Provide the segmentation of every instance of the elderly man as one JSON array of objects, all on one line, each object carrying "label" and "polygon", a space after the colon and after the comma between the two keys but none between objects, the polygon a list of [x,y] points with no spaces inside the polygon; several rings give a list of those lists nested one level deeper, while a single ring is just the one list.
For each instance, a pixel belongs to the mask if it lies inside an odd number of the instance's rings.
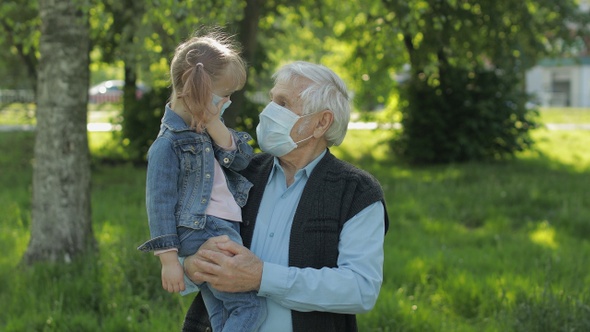
[{"label": "elderly man", "polygon": [[[323,66],[305,62],[295,62],[282,67],[274,76],[275,84],[270,93],[271,101],[261,113],[257,133],[258,142],[264,153],[255,156],[247,169],[241,173],[254,184],[243,212],[241,231],[244,247],[223,237],[213,238],[194,255],[184,259],[185,274],[195,282],[207,281],[216,289],[229,292],[257,291],[267,302],[267,317],[259,331],[336,331],[357,331],[355,314],[369,311],[375,305],[383,279],[383,240],[389,224],[381,185],[370,174],[336,158],[330,153],[329,146],[341,144],[345,136],[350,116],[350,102],[345,84],[334,72]],[[206,317],[199,295],[188,310],[183,331],[205,331]]]}]

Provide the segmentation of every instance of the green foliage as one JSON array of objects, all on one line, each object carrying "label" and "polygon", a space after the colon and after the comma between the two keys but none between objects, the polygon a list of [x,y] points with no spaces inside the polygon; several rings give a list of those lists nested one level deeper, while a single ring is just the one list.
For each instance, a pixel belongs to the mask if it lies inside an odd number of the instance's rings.
[{"label": "green foliage", "polygon": [[402,106],[402,134],[392,143],[395,151],[410,163],[442,163],[503,158],[513,156],[515,152],[524,150],[531,147],[532,143],[528,131],[536,126],[533,118],[535,111],[526,109],[527,95],[519,89],[518,78],[510,72],[494,71],[481,69],[471,70],[448,66],[438,73],[429,75],[424,73],[412,78],[404,88],[402,94],[406,101]]},{"label": "green foliage", "polygon": [[[178,44],[201,26],[222,25],[231,33],[235,33],[245,47],[244,52],[250,66],[249,80],[245,90],[246,95],[266,94],[272,84],[270,77],[277,67],[287,61],[304,60],[325,64],[342,76],[353,94],[355,107],[362,112],[385,108],[382,117],[391,117],[385,122],[398,121],[398,81],[404,80],[409,67],[416,78],[420,72],[435,76],[441,63],[472,70],[491,64],[501,70],[521,73],[540,57],[553,54],[569,54],[576,51],[565,22],[584,22],[584,16],[576,11],[576,1],[530,0],[517,2],[506,0],[480,2],[422,0],[406,2],[383,0],[351,1],[346,2],[330,0],[320,2],[307,0],[289,1],[279,0],[260,3],[233,0],[188,2],[168,0],[142,3],[109,1],[90,1],[93,82],[115,78],[104,67],[109,65],[121,69],[116,78],[124,78],[129,84],[137,79],[151,86],[168,85],[168,62]],[[3,27],[12,27],[14,34],[0,35],[0,44],[10,46],[6,62],[0,55],[0,62],[9,65],[2,67],[12,70],[21,46],[30,59],[20,58],[35,73],[38,38],[36,2],[15,1],[1,5]],[[236,93],[234,105],[227,112],[226,121],[230,126],[253,133],[261,107]],[[18,77],[22,74],[11,74],[6,77]]]},{"label": "green foliage", "polygon": [[[532,0],[516,2],[507,0],[477,2],[425,0],[406,2],[383,0],[384,13],[373,17],[374,25],[380,22],[389,22],[380,29],[398,37],[390,41],[403,43],[410,68],[410,82],[401,94],[403,120],[404,132],[399,142],[394,142],[398,152],[412,162],[423,163],[436,163],[504,157],[531,146],[526,132],[533,125],[524,108],[526,97],[521,92],[521,74],[541,57],[553,54],[563,54],[574,46],[570,22],[583,23],[584,19],[578,14],[575,0],[562,1]],[[369,45],[372,40],[365,39]]]},{"label": "green foliage", "polygon": [[472,2],[456,1],[423,0],[404,2],[381,0],[388,13],[394,15],[396,24],[392,28],[404,42],[409,58],[409,62],[416,73],[436,66],[443,56],[452,64],[464,66],[476,63],[491,63],[495,66],[520,70],[532,67],[537,59],[549,55],[561,55],[572,48],[573,36],[570,23],[584,23],[586,19],[578,10],[577,1],[571,0],[556,2],[552,0],[530,0],[514,2],[510,0],[482,1]]},{"label": "green foliage", "polygon": [[153,88],[143,95],[141,99],[128,104],[128,107],[123,110],[122,123],[122,130],[120,134],[121,143],[124,147],[129,160],[138,162],[145,161],[148,150],[151,144],[155,139],[158,133],[161,119],[164,113],[165,105],[171,92],[166,88]]},{"label": "green foliage", "polygon": [[1,87],[11,89],[26,89],[35,90],[36,86],[38,57],[38,52],[40,32],[40,20],[38,6],[38,1],[18,0],[4,1],[0,4],[0,45],[1,50],[0,55],[0,76],[2,79]]}]

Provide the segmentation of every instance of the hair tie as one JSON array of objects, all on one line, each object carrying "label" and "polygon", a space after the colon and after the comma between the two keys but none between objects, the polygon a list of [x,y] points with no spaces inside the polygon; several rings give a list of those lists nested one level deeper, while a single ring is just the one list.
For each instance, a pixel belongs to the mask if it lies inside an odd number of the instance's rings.
[{"label": "hair tie", "polygon": [[200,62],[199,61],[196,65],[197,68],[201,67],[202,68],[205,66]]}]

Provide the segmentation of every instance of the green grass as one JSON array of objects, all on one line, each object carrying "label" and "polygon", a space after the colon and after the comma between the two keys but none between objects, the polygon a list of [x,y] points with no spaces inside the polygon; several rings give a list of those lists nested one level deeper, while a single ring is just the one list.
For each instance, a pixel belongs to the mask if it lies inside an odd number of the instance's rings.
[{"label": "green grass", "polygon": [[[36,122],[35,115],[36,109],[36,105],[32,104],[22,104],[14,103],[16,104],[4,105],[5,106],[0,105],[0,125],[34,125]],[[88,104],[88,122],[92,123],[107,122],[112,122],[120,112],[121,105],[119,104],[104,103],[106,104]]]},{"label": "green grass", "polygon": [[586,123],[590,123],[590,109],[586,108],[541,108],[540,111],[541,121],[544,123],[566,123],[575,124]]},{"label": "green grass", "polygon": [[352,131],[346,139],[346,146],[335,153],[371,171],[384,186],[392,226],[386,240],[385,281],[376,309],[361,317],[361,331],[568,331],[590,330],[590,245],[588,239],[590,232],[590,198],[587,194],[590,177],[590,136],[587,131],[557,131],[537,130],[533,135],[538,142],[537,151],[524,153],[509,162],[467,164],[412,168],[395,163],[381,144],[376,147],[365,142],[377,143],[388,138],[388,133]]},{"label": "green grass", "polygon": [[[511,161],[422,167],[408,167],[392,158],[385,145],[390,133],[383,131],[350,131],[342,147],[332,149],[335,154],[369,171],[377,177],[384,187],[391,224],[385,245],[384,282],[376,307],[370,312],[359,316],[360,331],[589,331],[590,324],[590,197],[587,193],[590,182],[590,135],[588,131],[550,131],[540,128],[532,133],[537,142],[537,151],[524,152]],[[167,293],[160,286],[158,261],[151,255],[141,253],[135,249],[148,235],[144,203],[144,168],[130,165],[107,165],[93,162],[92,193],[93,229],[99,245],[99,251],[67,265],[38,264],[32,267],[19,266],[19,262],[27,246],[31,220],[30,207],[34,133],[0,133],[0,184],[0,280],[0,331],[178,331],[191,299]],[[109,133],[90,133],[90,143],[95,156],[109,149]]]}]

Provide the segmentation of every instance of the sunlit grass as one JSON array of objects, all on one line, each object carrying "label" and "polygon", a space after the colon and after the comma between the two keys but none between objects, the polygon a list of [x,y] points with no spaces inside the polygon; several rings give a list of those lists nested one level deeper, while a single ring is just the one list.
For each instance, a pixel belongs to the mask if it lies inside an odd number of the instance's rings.
[{"label": "sunlit grass", "polygon": [[36,105],[34,104],[11,104],[1,108],[0,111],[0,124],[5,125],[19,125],[26,124],[31,125],[36,123],[35,115]]},{"label": "sunlit grass", "polygon": [[574,170],[581,171],[587,171],[590,167],[590,131],[586,130],[560,130],[552,131],[545,129],[539,129],[532,132],[532,137],[535,141],[535,150],[520,154],[520,157],[526,159],[535,159],[539,157],[543,157],[549,161],[555,161],[555,167],[561,167],[566,166]]},{"label": "sunlit grass", "polygon": [[590,108],[540,108],[540,119],[542,123],[568,123],[573,124],[590,123]]},{"label": "sunlit grass", "polygon": [[[32,125],[36,124],[36,117],[35,119],[36,108],[36,104],[29,104],[13,103],[15,104],[6,105],[0,108],[0,125]],[[87,110],[88,112],[88,123],[98,123],[103,122],[110,123],[116,121],[121,111],[121,104],[104,103],[106,104],[88,104]]]},{"label": "sunlit grass", "polygon": [[[542,326],[584,329],[590,326],[584,315],[590,314],[590,308],[584,305],[590,296],[590,288],[587,281],[590,277],[590,245],[587,240],[590,230],[590,199],[586,194],[590,176],[590,136],[587,131],[550,131],[541,129],[532,133],[539,142],[535,151],[520,154],[517,160],[492,163],[478,163],[411,168],[400,165],[380,147],[365,145],[360,142],[379,142],[388,134],[377,131],[351,131],[342,147],[332,149],[334,153],[372,172],[381,182],[385,190],[392,226],[386,240],[386,253],[384,290],[374,311],[361,317],[361,331],[553,331]],[[385,329],[381,324],[388,311],[392,321]]]}]

